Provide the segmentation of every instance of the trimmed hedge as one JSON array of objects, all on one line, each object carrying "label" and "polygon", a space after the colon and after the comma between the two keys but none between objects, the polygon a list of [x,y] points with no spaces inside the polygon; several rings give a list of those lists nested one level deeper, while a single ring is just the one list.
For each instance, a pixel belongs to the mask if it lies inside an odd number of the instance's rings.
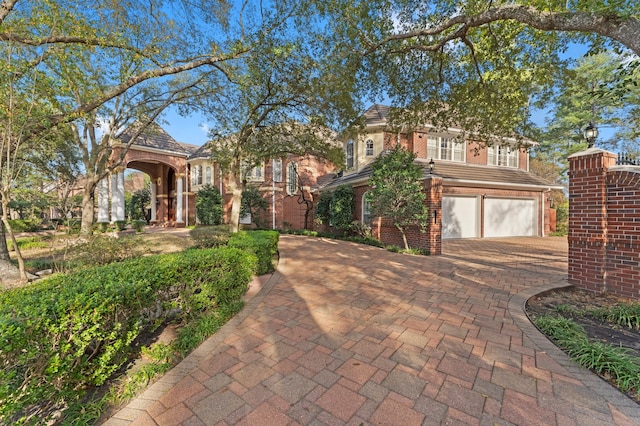
[{"label": "trimmed hedge", "polygon": [[261,275],[275,271],[275,262],[278,249],[279,233],[276,231],[255,231],[242,231],[232,235],[227,246],[238,248],[255,254],[258,260],[256,275]]},{"label": "trimmed hedge", "polygon": [[164,318],[179,314],[186,320],[211,308],[225,305],[239,299],[244,293],[259,264],[253,252],[229,247],[137,258],[114,264],[86,269],[73,274],[57,275],[28,287],[0,293],[0,418],[4,424],[23,423],[42,423],[73,402],[81,399],[90,387],[100,385],[129,360],[132,342],[145,331]]}]

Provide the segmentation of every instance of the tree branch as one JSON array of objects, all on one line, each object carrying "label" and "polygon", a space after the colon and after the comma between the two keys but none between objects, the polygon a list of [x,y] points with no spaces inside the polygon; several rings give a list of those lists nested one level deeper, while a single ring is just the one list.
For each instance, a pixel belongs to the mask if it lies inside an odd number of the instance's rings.
[{"label": "tree branch", "polygon": [[640,56],[640,20],[632,16],[625,16],[613,14],[602,14],[591,12],[544,12],[530,6],[516,5],[506,5],[487,10],[476,15],[459,15],[433,27],[389,36],[369,46],[367,53],[374,51],[383,46],[392,42],[427,37],[439,36],[450,30],[454,30],[453,34],[448,35],[435,43],[429,44],[419,44],[411,48],[422,50],[435,51],[448,41],[460,38],[463,29],[480,27],[492,22],[508,20],[514,20],[539,30],[595,33],[619,42]]}]

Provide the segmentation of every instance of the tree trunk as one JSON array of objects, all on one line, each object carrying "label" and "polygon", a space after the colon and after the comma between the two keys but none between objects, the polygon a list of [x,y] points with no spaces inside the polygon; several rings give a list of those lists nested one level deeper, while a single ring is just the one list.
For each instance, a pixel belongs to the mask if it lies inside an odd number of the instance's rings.
[{"label": "tree trunk", "polygon": [[404,244],[405,250],[409,250],[408,242],[403,228],[399,226],[396,226],[396,227],[400,232],[401,233]]},{"label": "tree trunk", "polygon": [[94,198],[93,194],[94,190],[94,185],[88,184],[85,187],[82,200],[82,207],[81,228],[80,232],[82,236],[88,236],[92,235],[93,231],[94,215]]},{"label": "tree trunk", "polygon": [[229,180],[229,188],[232,194],[232,202],[229,223],[232,232],[234,233],[238,232],[239,228],[240,210],[242,198],[243,184],[240,178],[240,174],[235,171],[231,171],[228,176]]},{"label": "tree trunk", "polygon": [[[14,235],[8,222],[8,217],[7,213],[8,209],[7,203],[3,202],[2,219],[0,222],[0,238],[2,241],[0,244],[0,281],[4,286],[8,286],[17,283],[27,282],[28,280],[21,253]],[[18,261],[18,268],[11,262],[6,241],[7,232],[11,238]]]}]

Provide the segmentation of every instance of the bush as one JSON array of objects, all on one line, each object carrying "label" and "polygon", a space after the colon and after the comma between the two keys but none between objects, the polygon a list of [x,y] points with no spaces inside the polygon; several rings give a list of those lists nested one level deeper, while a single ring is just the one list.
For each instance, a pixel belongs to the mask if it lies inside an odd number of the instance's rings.
[{"label": "bush", "polygon": [[28,220],[18,219],[16,220],[8,220],[13,232],[38,232],[41,228],[41,220],[37,219],[30,219]]},{"label": "bush", "polygon": [[194,242],[196,248],[205,248],[218,247],[227,245],[231,235],[230,228],[226,225],[220,225],[216,226],[199,226],[190,230],[190,235]]},{"label": "bush", "polygon": [[144,227],[147,223],[146,220],[132,220],[131,225],[132,223],[132,228],[137,232],[142,232],[142,231]]},{"label": "bush", "polygon": [[207,184],[198,191],[196,201],[196,215],[199,222],[204,225],[221,225],[223,216],[222,197],[217,188],[211,185]]},{"label": "bush", "polygon": [[108,222],[99,222],[94,224],[94,232],[99,233],[105,233],[110,227],[110,223]]},{"label": "bush", "polygon": [[257,269],[254,271],[256,275],[261,275],[275,271],[275,263],[274,259],[276,258],[279,237],[279,233],[275,231],[265,231],[244,231],[233,234],[228,243],[229,247],[234,247],[255,254],[257,261]]},{"label": "bush", "polygon": [[109,264],[115,262],[121,262],[128,259],[139,257],[147,253],[148,249],[144,245],[142,240],[133,237],[121,238],[114,238],[110,236],[102,235],[94,235],[84,242],[67,247],[65,251],[60,255],[54,258],[58,271],[68,271]]},{"label": "bush", "polygon": [[122,231],[126,229],[127,220],[118,220],[116,221],[114,221],[115,230],[118,231]]},{"label": "bush", "polygon": [[101,385],[129,359],[132,343],[142,332],[151,328],[161,319],[178,312],[182,313],[185,321],[210,309],[237,301],[245,291],[256,267],[256,256],[233,248],[219,248],[136,258],[120,263],[86,269],[72,274],[52,276],[31,286],[0,293],[0,423],[46,423],[53,418],[54,413],[80,401],[90,387]]}]

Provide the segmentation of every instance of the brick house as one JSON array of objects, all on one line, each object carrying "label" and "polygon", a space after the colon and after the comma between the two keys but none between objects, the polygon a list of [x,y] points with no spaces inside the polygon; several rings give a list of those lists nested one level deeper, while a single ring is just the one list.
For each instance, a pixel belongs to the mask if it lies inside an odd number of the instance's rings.
[{"label": "brick house", "polygon": [[[178,142],[160,126],[154,123],[131,146],[118,170],[99,184],[97,189],[98,209],[98,222],[124,220],[124,169],[134,169],[148,174],[151,179],[151,223],[164,226],[187,226],[196,224],[196,200],[198,191],[207,184],[217,187],[223,196],[227,218],[231,208],[231,194],[227,190],[226,179],[217,163],[211,159],[211,153],[206,144],[200,147]],[[312,229],[314,198],[323,182],[333,177],[334,166],[311,156],[288,156],[271,160],[245,171],[244,178],[248,185],[256,186],[260,195],[267,201],[267,209],[257,212],[256,217],[246,217],[241,220],[244,224],[276,229]],[[126,130],[112,149],[112,158],[117,159],[121,152],[122,146],[130,140],[130,135]]]},{"label": "brick house", "polygon": [[431,219],[427,237],[414,236],[418,239],[433,239],[432,243],[414,242],[414,246],[426,248],[438,253],[439,249],[432,246],[440,239],[522,236],[544,236],[550,233],[550,219],[549,192],[560,187],[529,172],[529,154],[525,148],[512,147],[507,144],[485,147],[472,140],[462,138],[461,130],[452,128],[440,132],[428,124],[408,132],[392,132],[388,130],[390,108],[382,105],[374,105],[364,114],[364,128],[355,136],[343,141],[346,158],[346,166],[342,175],[323,187],[322,191],[332,190],[341,185],[353,186],[356,197],[355,219],[373,225],[374,235],[391,244],[400,242],[398,232],[388,225],[383,233],[384,224],[370,217],[364,195],[368,189],[368,180],[371,173],[370,163],[382,152],[398,143],[416,154],[416,161],[424,168],[424,186],[427,193]]}]

